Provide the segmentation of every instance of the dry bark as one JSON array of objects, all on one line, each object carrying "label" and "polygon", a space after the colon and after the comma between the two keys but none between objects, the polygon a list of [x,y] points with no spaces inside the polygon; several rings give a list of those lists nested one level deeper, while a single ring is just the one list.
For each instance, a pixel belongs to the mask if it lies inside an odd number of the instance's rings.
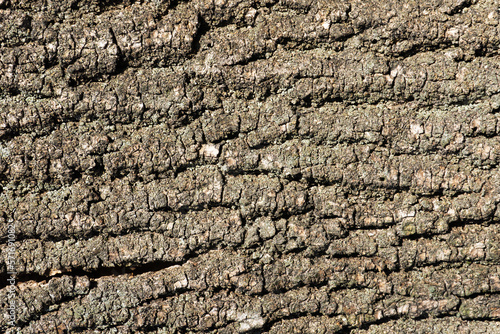
[{"label": "dry bark", "polygon": [[[280,0],[103,1],[91,0],[54,1],[0,0],[0,299],[3,303],[0,330],[11,333],[372,333],[500,333],[500,16],[498,0],[342,1]],[[7,317],[9,224],[16,228],[17,317],[13,328]]]}]

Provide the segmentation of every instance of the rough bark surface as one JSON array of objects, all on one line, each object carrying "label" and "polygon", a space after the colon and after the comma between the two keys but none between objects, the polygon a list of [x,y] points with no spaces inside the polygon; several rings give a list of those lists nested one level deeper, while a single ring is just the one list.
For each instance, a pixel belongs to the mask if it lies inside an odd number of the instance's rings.
[{"label": "rough bark surface", "polygon": [[[500,333],[500,16],[498,0],[342,1],[278,0],[107,0],[0,0],[0,269],[1,331],[13,333],[448,333]],[[15,327],[9,326],[7,312],[8,224],[16,225],[17,315]]]}]

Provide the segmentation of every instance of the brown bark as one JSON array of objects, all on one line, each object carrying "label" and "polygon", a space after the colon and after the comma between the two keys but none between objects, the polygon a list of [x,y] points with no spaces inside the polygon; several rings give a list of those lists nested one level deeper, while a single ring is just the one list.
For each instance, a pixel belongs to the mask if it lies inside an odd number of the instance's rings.
[{"label": "brown bark", "polygon": [[[3,303],[0,330],[12,333],[389,333],[500,333],[500,14],[497,0],[387,1],[230,0],[154,1],[99,1],[95,0],[51,1],[0,0],[0,299]],[[15,225],[16,309],[15,327],[8,323],[10,232]]]}]

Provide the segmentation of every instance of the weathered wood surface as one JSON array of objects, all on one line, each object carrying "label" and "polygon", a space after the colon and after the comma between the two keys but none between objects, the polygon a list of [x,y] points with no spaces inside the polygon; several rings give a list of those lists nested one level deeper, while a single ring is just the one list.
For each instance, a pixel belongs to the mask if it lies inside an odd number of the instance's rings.
[{"label": "weathered wood surface", "polygon": [[[498,1],[481,0],[409,1],[194,0],[190,1],[0,0],[0,260],[2,313],[0,330],[12,333],[460,333],[500,333],[500,14]],[[16,327],[9,326],[7,312],[8,224],[16,227],[17,310]]]}]

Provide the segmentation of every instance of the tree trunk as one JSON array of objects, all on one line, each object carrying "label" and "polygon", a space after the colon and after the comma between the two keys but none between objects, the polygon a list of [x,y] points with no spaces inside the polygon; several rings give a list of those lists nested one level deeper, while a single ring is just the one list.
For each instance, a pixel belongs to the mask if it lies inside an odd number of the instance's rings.
[{"label": "tree trunk", "polygon": [[500,333],[500,16],[498,0],[385,1],[239,0],[143,0],[53,0],[0,0],[0,299],[2,303],[1,332],[16,333]]}]

